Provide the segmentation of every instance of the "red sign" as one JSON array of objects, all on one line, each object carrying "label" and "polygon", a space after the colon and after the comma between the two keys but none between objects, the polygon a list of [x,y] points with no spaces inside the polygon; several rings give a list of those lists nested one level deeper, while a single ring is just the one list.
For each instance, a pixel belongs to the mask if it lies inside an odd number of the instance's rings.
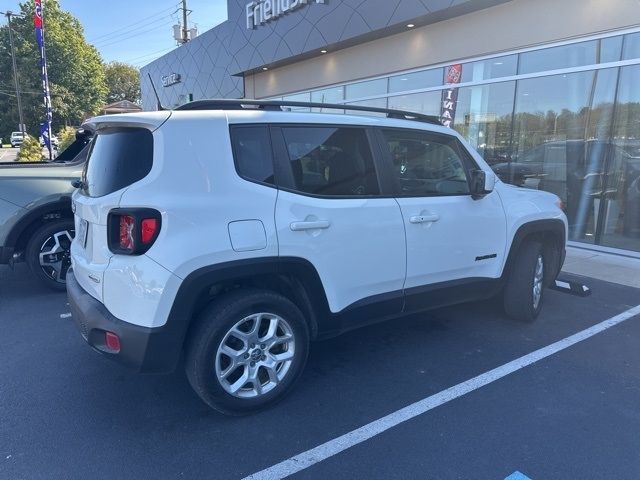
[{"label": "red sign", "polygon": [[[441,105],[441,123],[447,127],[451,127],[454,122],[456,110],[458,93],[458,88],[450,88],[443,91]],[[461,80],[462,70],[462,64],[457,64],[446,67],[445,72],[445,83],[449,85],[459,84]]]},{"label": "red sign", "polygon": [[42,18],[42,0],[35,0],[35,8],[34,23],[34,27],[37,29],[41,29],[43,25]]}]

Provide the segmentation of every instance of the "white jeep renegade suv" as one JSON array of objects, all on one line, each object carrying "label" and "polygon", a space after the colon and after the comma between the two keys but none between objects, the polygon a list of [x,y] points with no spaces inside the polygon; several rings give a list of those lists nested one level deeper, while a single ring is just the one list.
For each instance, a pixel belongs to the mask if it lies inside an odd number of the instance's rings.
[{"label": "white jeep renegade suv", "polygon": [[184,355],[187,376],[196,393],[211,407],[230,414],[247,413],[271,404],[286,395],[304,369],[311,341],[371,323],[437,307],[501,295],[507,315],[529,322],[540,313],[544,288],[554,280],[564,260],[567,224],[556,195],[502,184],[479,155],[457,133],[420,114],[364,108],[386,116],[373,117],[283,111],[284,102],[228,101],[197,101],[172,111],[96,117],[85,126],[95,133],[84,175],[73,197],[76,236],[71,248],[73,269],[66,283],[73,317],[87,343],[107,356],[142,372],[170,372]]}]

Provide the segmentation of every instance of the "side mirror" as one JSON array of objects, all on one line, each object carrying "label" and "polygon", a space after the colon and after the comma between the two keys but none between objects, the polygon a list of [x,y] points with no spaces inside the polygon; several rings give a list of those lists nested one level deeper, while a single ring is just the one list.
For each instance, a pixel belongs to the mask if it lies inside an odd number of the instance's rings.
[{"label": "side mirror", "polygon": [[479,199],[492,192],[495,186],[496,178],[494,173],[488,173],[477,168],[476,170],[471,170],[470,175],[470,186],[471,194],[474,199]]}]

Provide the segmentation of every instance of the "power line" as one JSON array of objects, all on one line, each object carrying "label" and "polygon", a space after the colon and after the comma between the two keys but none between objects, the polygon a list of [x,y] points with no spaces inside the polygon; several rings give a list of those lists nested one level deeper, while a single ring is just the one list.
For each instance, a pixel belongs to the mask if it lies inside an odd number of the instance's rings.
[{"label": "power line", "polygon": [[130,35],[126,37],[121,38],[105,44],[101,44],[98,48],[102,49],[109,46],[137,37],[156,30],[161,27],[173,23],[170,19],[169,21],[146,30],[139,31]]},{"label": "power line", "polygon": [[151,57],[157,54],[161,54],[169,51],[174,49],[176,47],[172,46],[171,47],[162,49],[154,52],[149,53],[135,57],[123,60],[124,62],[133,63],[140,63],[136,61],[150,57]]},{"label": "power line", "polygon": [[123,30],[131,30],[131,28],[138,25],[142,23],[149,22],[149,20],[160,15],[161,16],[165,16],[166,12],[171,10],[175,10],[178,6],[177,2],[176,4],[163,10],[161,10],[154,14],[132,23],[111,31],[105,34],[95,37],[88,42],[92,43],[100,41],[106,41],[106,37],[110,37],[114,35]]},{"label": "power line", "polygon": [[[99,47],[103,45],[117,42],[121,37],[125,37],[133,33],[140,31],[139,28],[126,31],[107,39],[101,40],[93,43],[93,45]],[[157,29],[159,23],[165,23],[173,21],[169,15],[166,15],[153,21],[149,22],[145,26],[140,28],[149,29],[146,27],[154,26],[154,24]]]}]

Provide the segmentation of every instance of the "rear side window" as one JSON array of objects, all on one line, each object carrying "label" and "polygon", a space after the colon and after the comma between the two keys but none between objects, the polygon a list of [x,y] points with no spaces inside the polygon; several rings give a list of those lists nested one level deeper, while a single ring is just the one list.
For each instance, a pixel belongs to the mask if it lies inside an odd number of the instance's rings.
[{"label": "rear side window", "polygon": [[121,128],[100,131],[95,137],[92,143],[88,161],[86,165],[83,181],[85,185],[84,193],[91,197],[98,197],[106,195],[126,187],[142,179],[150,172],[153,162],[153,136],[149,130],[141,128]]},{"label": "rear side window", "polygon": [[326,196],[365,196],[376,195],[380,192],[372,155],[364,129],[336,127],[284,127],[282,129],[297,191],[310,194]]},{"label": "rear side window", "polygon": [[393,170],[399,186],[401,196],[427,196],[450,195],[464,195],[470,193],[464,160],[460,156],[456,138],[445,135],[441,135],[420,131],[394,129],[392,130],[382,130],[393,162]]},{"label": "rear side window", "polygon": [[240,126],[242,127],[231,127],[231,137],[237,172],[242,177],[249,180],[274,185],[274,172],[272,151],[268,127],[264,126]]}]

